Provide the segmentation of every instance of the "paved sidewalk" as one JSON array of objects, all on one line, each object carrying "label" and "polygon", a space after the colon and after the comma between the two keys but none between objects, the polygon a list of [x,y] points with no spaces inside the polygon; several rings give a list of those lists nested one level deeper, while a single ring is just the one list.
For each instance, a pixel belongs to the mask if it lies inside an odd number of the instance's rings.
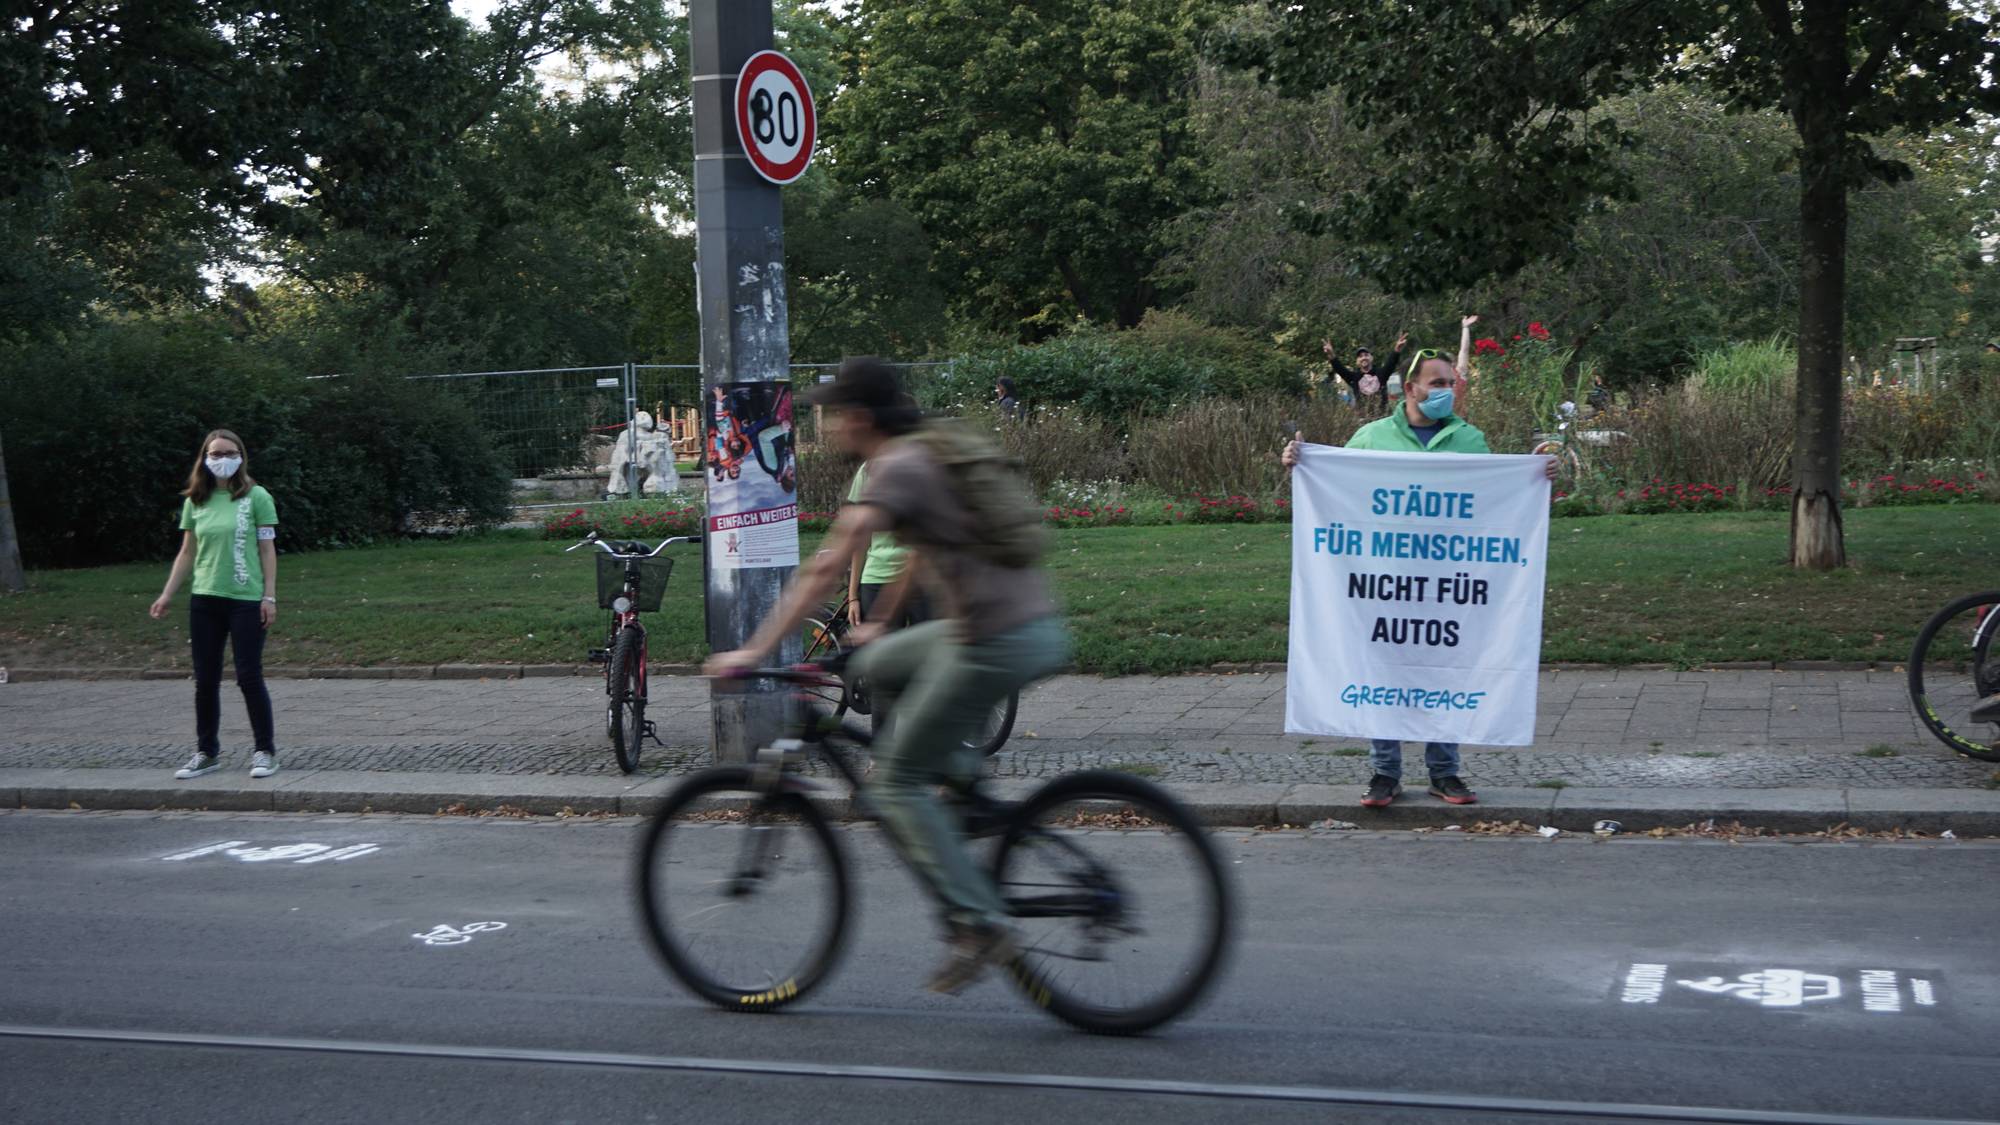
[{"label": "paved sidewalk", "polygon": [[[1813,815],[1880,808],[1893,792],[1900,806],[2000,811],[1995,766],[1956,757],[1931,740],[1912,716],[1897,672],[1692,671],[1547,671],[1541,679],[1536,746],[1514,749],[1467,747],[1465,774],[1476,789],[1525,793],[1513,806],[1547,810],[1577,803],[1585,791],[1630,791],[1654,805],[1717,809],[1729,802],[1771,805],[1781,792],[1816,793]],[[602,734],[602,680],[573,676],[456,680],[272,679],[286,789],[339,775],[341,792],[387,794],[389,774],[419,802],[573,795],[586,804],[631,794],[644,784],[709,763],[707,683],[693,677],[657,675],[651,711],[667,748],[649,747],[640,778],[619,776]],[[1033,779],[1085,767],[1118,767],[1220,800],[1222,785],[1273,811],[1286,787],[1337,788],[1315,798],[1357,814],[1351,800],[1369,772],[1362,742],[1285,736],[1281,673],[1157,677],[1058,676],[1025,697],[1013,741],[993,762],[1000,778]],[[0,795],[89,793],[150,778],[164,779],[153,803],[182,803],[168,775],[191,751],[192,702],[187,681],[150,680],[38,680],[0,685]],[[204,795],[247,787],[248,729],[239,698],[224,684],[225,770],[202,780]],[[1459,819],[1494,815],[1501,807],[1490,801]],[[1406,772],[1421,778],[1420,750],[1411,750]]]}]

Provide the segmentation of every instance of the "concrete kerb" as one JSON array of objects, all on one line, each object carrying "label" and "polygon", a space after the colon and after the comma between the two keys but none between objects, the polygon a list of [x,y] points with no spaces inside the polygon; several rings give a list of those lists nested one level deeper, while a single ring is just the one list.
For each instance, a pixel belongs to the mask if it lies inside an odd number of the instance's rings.
[{"label": "concrete kerb", "polygon": [[[1618,820],[1627,834],[1715,821],[1791,833],[1819,832],[1843,824],[1862,830],[1953,831],[1962,836],[2000,836],[2000,792],[1977,790],[1705,789],[1637,788],[1484,789],[1478,805],[1453,807],[1416,790],[1385,810],[1362,809],[1354,786],[1256,783],[1174,787],[1200,823],[1210,827],[1305,826],[1332,818],[1367,829],[1517,821],[1582,834],[1600,820]],[[266,784],[236,777],[175,781],[165,769],[0,768],[0,802],[9,807],[149,810],[160,808],[227,811],[435,813],[457,805],[467,812],[490,812],[505,808],[544,816],[561,812],[651,815],[686,777],[505,776],[316,770],[287,771]],[[868,810],[838,783],[814,778],[811,800],[837,821],[865,818]],[[1043,783],[1035,778],[994,781],[992,793],[1003,800],[1021,800]]]},{"label": "concrete kerb", "polygon": [[1769,790],[1697,788],[1650,789],[1630,788],[1569,787],[1556,791],[1550,813],[1554,827],[1570,831],[1590,831],[1597,820],[1617,820],[1627,833],[1660,827],[1675,828],[1712,819],[1718,823],[1739,822],[1783,832],[1816,832],[1850,820],[1845,789],[1783,789]]},{"label": "concrete kerb", "polygon": [[[451,663],[435,665],[325,666],[275,665],[265,667],[266,678],[297,679],[506,679],[590,674],[594,668],[587,664],[495,664]],[[28,667],[11,669],[10,678],[17,682],[106,679],[185,679],[191,674],[184,668],[99,667]],[[1900,670],[1901,666],[1874,662],[1800,660],[1796,661],[1711,661],[1692,666],[1689,671],[1855,672]],[[1623,671],[1674,671],[1677,666],[1658,663],[1623,665],[1588,663],[1545,663],[1538,666],[1541,672],[1608,675]],[[1288,666],[1282,662],[1216,663],[1201,671],[1210,675],[1285,674]],[[655,663],[649,669],[656,675],[698,675],[698,665]]]}]

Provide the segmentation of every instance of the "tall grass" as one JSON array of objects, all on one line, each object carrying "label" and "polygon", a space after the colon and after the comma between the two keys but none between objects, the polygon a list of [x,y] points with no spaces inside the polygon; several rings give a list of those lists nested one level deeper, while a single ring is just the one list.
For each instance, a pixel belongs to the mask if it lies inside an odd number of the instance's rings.
[{"label": "tall grass", "polygon": [[[1308,442],[1343,445],[1367,418],[1331,395],[1300,397],[1266,393],[1236,398],[1209,398],[1111,420],[1073,408],[1038,408],[1019,421],[1004,421],[982,404],[961,411],[1024,463],[1037,494],[1052,504],[1084,506],[1195,495],[1273,498],[1286,488],[1276,455],[1293,432],[1303,431]],[[1743,503],[1758,502],[1791,482],[1796,356],[1786,340],[1777,337],[1705,352],[1691,377],[1668,387],[1623,392],[1618,407],[1577,421],[1571,431],[1621,435],[1603,444],[1579,442],[1585,467],[1582,489],[1605,494],[1658,482],[1733,487]],[[1903,473],[1970,481],[1979,472],[2000,480],[2000,384],[1960,378],[1930,389],[1850,387],[1843,415],[1843,467],[1850,482]],[[1497,453],[1522,453],[1554,426],[1558,403],[1583,402],[1594,370],[1566,349],[1538,340],[1516,342],[1502,362],[1484,356],[1464,409]],[[837,508],[853,469],[852,461],[808,445],[800,456],[800,503],[811,512]]]}]

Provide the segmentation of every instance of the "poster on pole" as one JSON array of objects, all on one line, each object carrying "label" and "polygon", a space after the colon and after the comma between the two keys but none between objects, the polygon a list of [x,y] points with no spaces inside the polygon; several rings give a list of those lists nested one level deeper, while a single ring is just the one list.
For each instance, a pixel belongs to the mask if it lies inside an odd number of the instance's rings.
[{"label": "poster on pole", "polygon": [[1287,733],[1510,746],[1532,745],[1537,696],[1550,498],[1545,457],[1365,451],[1302,444],[1293,479],[1294,503],[1286,726]]},{"label": "poster on pole", "polygon": [[706,538],[710,566],[728,570],[796,566],[799,560],[796,497],[797,475],[793,447],[792,391],[789,382],[760,381],[714,385],[705,407],[704,470],[707,474],[708,508]]}]

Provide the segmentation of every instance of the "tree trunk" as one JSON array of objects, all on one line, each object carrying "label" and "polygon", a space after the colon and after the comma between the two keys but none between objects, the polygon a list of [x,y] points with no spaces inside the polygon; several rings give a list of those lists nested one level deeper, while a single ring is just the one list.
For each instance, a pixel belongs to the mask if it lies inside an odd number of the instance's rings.
[{"label": "tree trunk", "polygon": [[1847,12],[1844,0],[1811,0],[1805,6],[1801,40],[1809,81],[1795,101],[1793,115],[1801,138],[1801,288],[1794,446],[1794,491],[1789,559],[1795,568],[1827,570],[1846,565],[1840,503],[1842,484],[1840,462],[1847,213]]},{"label": "tree trunk", "polygon": [[4,456],[4,448],[0,446],[0,587],[13,592],[23,592],[26,588],[25,572],[14,522]]}]

